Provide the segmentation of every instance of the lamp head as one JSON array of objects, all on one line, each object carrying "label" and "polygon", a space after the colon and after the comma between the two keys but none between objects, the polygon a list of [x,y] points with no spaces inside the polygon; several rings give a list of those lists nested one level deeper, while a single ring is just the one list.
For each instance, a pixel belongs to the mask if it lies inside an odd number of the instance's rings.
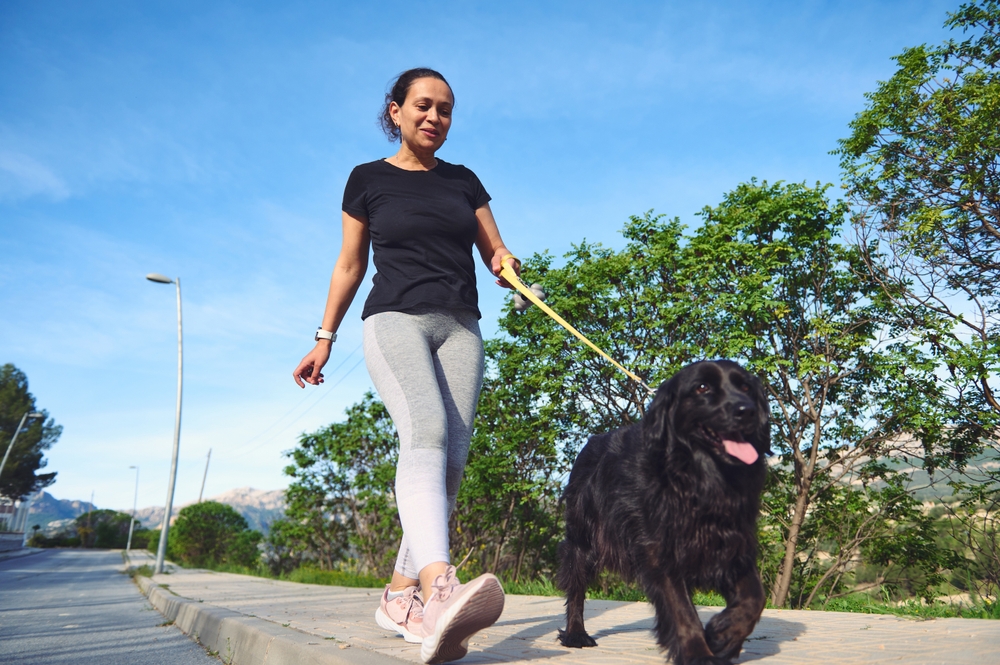
[{"label": "lamp head", "polygon": [[28,414],[29,419],[30,418],[44,418],[45,416],[46,415],[40,412],[32,412]]},{"label": "lamp head", "polygon": [[149,273],[146,277],[147,280],[154,282],[166,284],[171,284],[175,281],[163,275],[156,273]]}]

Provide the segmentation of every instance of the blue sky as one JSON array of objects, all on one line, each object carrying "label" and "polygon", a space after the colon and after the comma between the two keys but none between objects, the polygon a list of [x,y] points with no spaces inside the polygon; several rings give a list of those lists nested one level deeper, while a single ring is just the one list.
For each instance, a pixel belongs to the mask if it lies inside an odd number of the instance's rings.
[{"label": "blue sky", "polygon": [[[206,452],[213,449],[205,495],[247,485],[263,489],[285,487],[283,451],[293,448],[298,435],[336,420],[371,387],[360,354],[360,311],[368,280],[342,327],[323,388],[298,390],[290,372],[312,344],[339,244],[341,191],[352,166],[396,152],[374,126],[387,81],[406,67],[431,66],[445,73],[457,95],[453,128],[439,157],[474,168],[493,197],[493,209],[508,246],[521,256],[548,250],[559,256],[582,238],[620,247],[618,231],[628,216],[653,209],[695,225],[694,213],[749,178],[838,183],[837,159],[829,154],[876,83],[893,73],[891,57],[908,46],[945,40],[943,21],[958,2],[407,2],[58,2],[3,0],[0,4],[0,363],[12,362],[26,373],[38,401],[65,429],[48,458],[58,482],[48,490],[60,498],[90,498],[101,507],[130,507],[134,480],[127,466],[140,465],[139,506],[165,501],[176,392],[176,318],[174,289],[144,280],[149,271],[182,279],[185,331],[185,393],[177,503],[197,499]],[[480,270],[484,333],[491,335],[506,294]]]}]

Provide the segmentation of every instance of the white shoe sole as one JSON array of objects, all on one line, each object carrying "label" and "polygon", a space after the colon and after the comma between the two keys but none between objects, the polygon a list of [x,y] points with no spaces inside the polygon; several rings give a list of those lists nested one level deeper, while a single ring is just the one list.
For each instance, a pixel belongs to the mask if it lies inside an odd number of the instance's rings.
[{"label": "white shoe sole", "polygon": [[395,623],[380,607],[376,609],[375,618],[378,625],[383,629],[394,632],[402,636],[406,642],[413,643],[422,643],[423,638],[409,631],[404,626]]},{"label": "white shoe sole", "polygon": [[458,660],[468,653],[468,640],[473,634],[494,624],[501,615],[504,605],[504,593],[500,584],[496,577],[490,574],[485,574],[468,583],[472,588],[442,614],[437,620],[434,633],[422,639],[421,656],[424,663],[430,665]]}]

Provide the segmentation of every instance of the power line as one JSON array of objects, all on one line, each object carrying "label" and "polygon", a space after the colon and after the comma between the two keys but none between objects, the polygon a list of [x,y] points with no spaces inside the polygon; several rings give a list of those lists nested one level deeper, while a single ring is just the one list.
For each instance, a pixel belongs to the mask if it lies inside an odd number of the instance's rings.
[{"label": "power line", "polygon": [[[363,356],[345,373],[334,383],[329,385],[326,391],[310,406],[269,437],[252,448],[237,453],[234,457],[239,457],[259,449],[272,441],[315,407],[321,401],[327,396],[332,393],[332,389],[344,381],[364,360]],[[343,362],[337,369],[344,364]],[[296,408],[300,405],[296,405]]]},{"label": "power line", "polygon": [[328,395],[332,393],[334,389],[355,370],[365,360],[362,356],[336,383],[331,384],[318,400],[314,402],[304,411],[298,415],[286,425],[272,435],[271,438],[264,440],[246,452],[250,453],[261,448],[275,440],[279,435],[297,422],[301,418],[308,413]]},{"label": "power line", "polygon": [[[238,446],[239,448],[243,448],[249,445],[262,436],[266,434],[306,402],[311,399],[315,399],[315,403],[306,410],[306,413],[310,409],[324,397],[326,393],[319,391],[309,391],[290,409],[266,428],[260,431],[252,437]],[[363,343],[359,343],[341,362],[330,374],[334,374],[350,360],[361,347]],[[290,421],[295,422],[301,415]]]}]

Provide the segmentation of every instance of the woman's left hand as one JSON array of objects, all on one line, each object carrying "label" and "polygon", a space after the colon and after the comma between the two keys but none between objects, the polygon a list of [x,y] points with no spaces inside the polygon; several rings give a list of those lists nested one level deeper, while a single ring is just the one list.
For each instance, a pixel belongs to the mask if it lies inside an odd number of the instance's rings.
[{"label": "woman's left hand", "polygon": [[500,276],[503,264],[505,263],[511,266],[516,274],[520,277],[521,267],[520,261],[509,252],[505,247],[502,247],[496,251],[491,262],[491,270],[496,277],[500,278],[495,282],[502,287],[513,289],[513,285],[509,284],[506,279]]}]

